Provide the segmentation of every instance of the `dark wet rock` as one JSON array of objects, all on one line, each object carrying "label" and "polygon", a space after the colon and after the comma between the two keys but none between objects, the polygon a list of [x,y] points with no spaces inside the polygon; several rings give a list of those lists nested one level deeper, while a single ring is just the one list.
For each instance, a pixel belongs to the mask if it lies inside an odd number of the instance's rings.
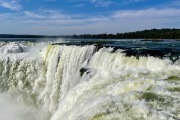
[{"label": "dark wet rock", "polygon": [[90,73],[89,68],[82,68],[78,71],[80,72],[80,76],[83,76],[84,73]]}]

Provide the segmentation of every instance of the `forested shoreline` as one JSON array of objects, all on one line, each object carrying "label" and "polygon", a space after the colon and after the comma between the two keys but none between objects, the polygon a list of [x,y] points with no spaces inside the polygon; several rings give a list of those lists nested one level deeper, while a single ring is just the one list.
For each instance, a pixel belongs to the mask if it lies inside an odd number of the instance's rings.
[{"label": "forested shoreline", "polygon": [[42,35],[23,35],[5,34],[0,34],[0,38],[56,38],[60,37],[65,38],[74,38],[91,39],[155,39],[153,40],[160,39],[180,39],[180,29],[174,29],[176,28],[170,29],[166,29],[162,28],[164,29],[157,29],[145,30],[133,32],[122,33],[112,34],[105,33],[99,34],[92,34],[74,35],[58,35],[54,36]]}]

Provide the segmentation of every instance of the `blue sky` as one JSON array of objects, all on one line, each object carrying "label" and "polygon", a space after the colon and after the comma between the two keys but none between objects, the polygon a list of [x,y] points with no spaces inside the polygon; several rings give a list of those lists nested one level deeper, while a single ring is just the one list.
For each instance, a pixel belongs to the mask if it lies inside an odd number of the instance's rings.
[{"label": "blue sky", "polygon": [[0,34],[32,34],[55,35],[60,35],[83,34],[88,34],[111,33],[117,34],[115,33],[127,32],[146,29],[159,28],[180,28],[180,0],[0,0]]}]

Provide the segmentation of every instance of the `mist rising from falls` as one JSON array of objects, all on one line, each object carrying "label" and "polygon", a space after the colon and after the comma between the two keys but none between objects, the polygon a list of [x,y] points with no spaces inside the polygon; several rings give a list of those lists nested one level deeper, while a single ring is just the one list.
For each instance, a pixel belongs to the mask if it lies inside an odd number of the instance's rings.
[{"label": "mist rising from falls", "polygon": [[[47,45],[42,51],[38,49],[38,52],[32,51],[28,53],[10,53],[3,55],[4,57],[0,59],[0,90],[11,95],[18,104],[25,105],[28,109],[31,108],[29,114],[39,117],[32,117],[31,120],[92,120],[107,120],[118,119],[131,120],[138,119],[151,120],[155,119],[159,120],[163,119],[165,120],[176,119],[180,117],[180,96],[180,90],[179,92],[180,84],[180,65],[178,62],[174,63],[167,59],[161,59],[153,57],[139,57],[139,59],[133,56],[127,58],[121,49],[113,53],[113,48],[102,48],[97,51],[96,47],[92,45],[84,46],[78,46],[70,45],[72,46],[60,45]],[[23,114],[21,114],[17,119],[23,119]],[[31,112],[33,111],[38,111],[38,113]],[[27,56],[26,54],[31,54],[31,56]]]}]

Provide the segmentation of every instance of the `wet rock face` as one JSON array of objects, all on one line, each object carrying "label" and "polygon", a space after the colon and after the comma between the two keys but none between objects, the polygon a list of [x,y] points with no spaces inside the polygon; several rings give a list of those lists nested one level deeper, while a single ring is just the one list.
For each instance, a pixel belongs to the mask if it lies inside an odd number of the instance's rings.
[{"label": "wet rock face", "polygon": [[24,50],[22,46],[21,45],[21,44],[14,42],[10,42],[12,43],[7,43],[2,46],[1,48],[1,52],[6,53],[20,53],[24,52]]},{"label": "wet rock face", "polygon": [[80,70],[80,74],[82,77],[84,73],[90,73],[90,72],[89,68],[81,68]]}]

